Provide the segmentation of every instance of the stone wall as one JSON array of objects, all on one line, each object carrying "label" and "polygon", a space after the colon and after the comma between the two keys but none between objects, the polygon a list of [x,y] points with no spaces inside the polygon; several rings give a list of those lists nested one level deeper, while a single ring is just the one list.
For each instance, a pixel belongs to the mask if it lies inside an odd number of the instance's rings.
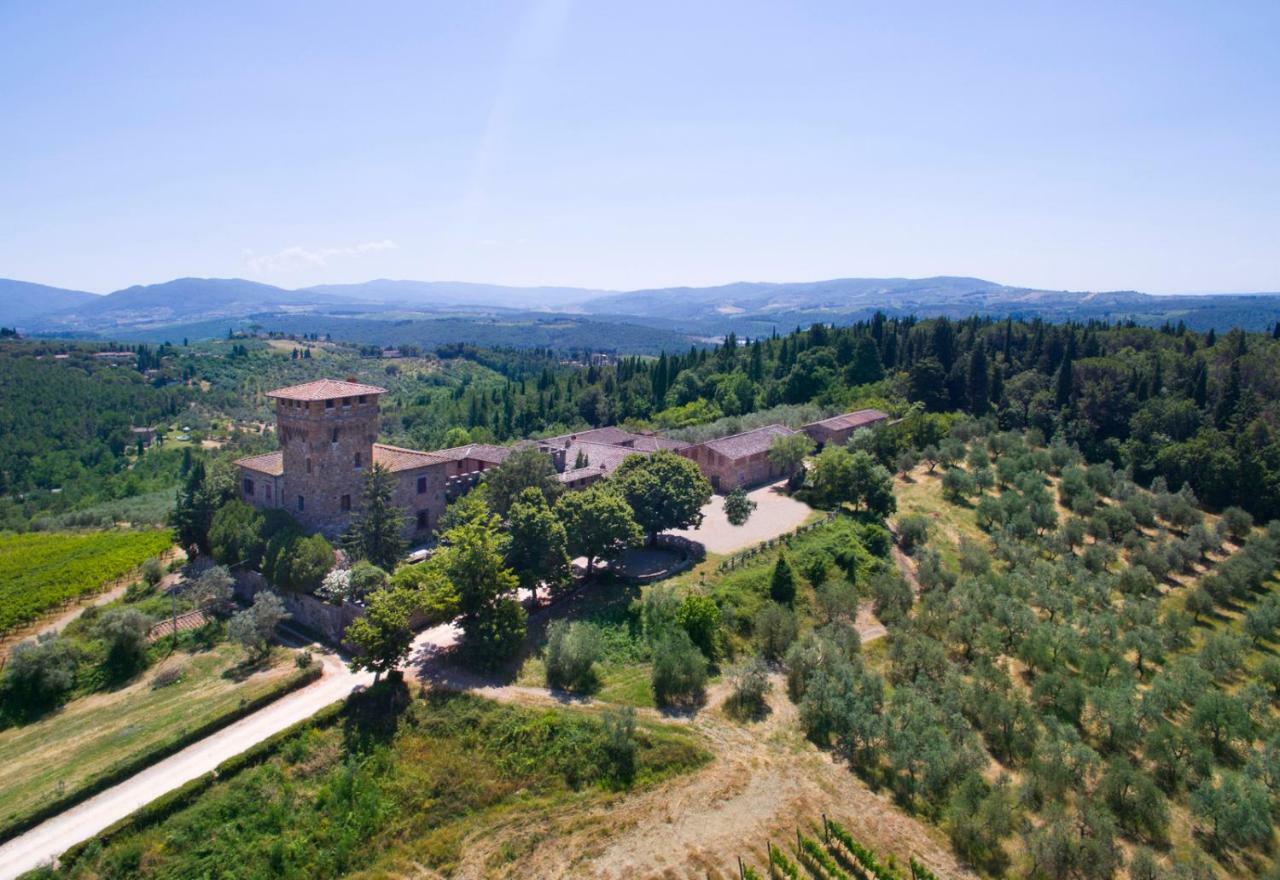
[{"label": "stone wall", "polygon": [[236,571],[234,592],[240,601],[250,604],[259,591],[273,591],[279,595],[292,621],[321,636],[330,643],[336,645],[341,643],[347,626],[364,613],[363,608],[349,603],[337,606],[323,601],[314,596],[275,589],[260,573],[252,571]]},{"label": "stone wall", "polygon": [[722,493],[771,481],[784,476],[783,472],[769,459],[767,451],[736,459],[726,457],[703,445],[699,444],[678,451],[682,455],[694,461],[716,491]]}]

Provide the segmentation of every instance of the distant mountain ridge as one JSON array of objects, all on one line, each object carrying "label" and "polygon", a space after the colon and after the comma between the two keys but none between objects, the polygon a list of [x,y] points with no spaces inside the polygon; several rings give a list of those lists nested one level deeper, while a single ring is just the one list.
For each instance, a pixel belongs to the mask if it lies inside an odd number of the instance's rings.
[{"label": "distant mountain ridge", "polygon": [[0,279],[0,324],[46,335],[120,336],[199,324],[202,328],[257,316],[271,317],[273,326],[294,314],[381,321],[404,321],[483,316],[498,317],[531,312],[586,317],[603,324],[643,326],[695,340],[715,339],[730,331],[752,336],[816,322],[849,323],[875,314],[963,317],[974,314],[1059,320],[1131,320],[1145,324],[1184,321],[1193,329],[1243,327],[1262,330],[1280,319],[1280,294],[1153,295],[1134,291],[1078,292],[1011,286],[973,277],[937,276],[926,278],[847,278],[795,283],[743,282],[714,286],[611,291],[559,286],[521,287],[475,283],[378,279],[362,283],[325,285],[293,290],[243,279],[181,278],[159,284],[134,286],[102,296]]},{"label": "distant mountain ridge", "polygon": [[9,326],[20,324],[44,314],[69,308],[83,306],[100,297],[88,292],[54,287],[30,282],[6,279],[0,279],[0,325]]}]

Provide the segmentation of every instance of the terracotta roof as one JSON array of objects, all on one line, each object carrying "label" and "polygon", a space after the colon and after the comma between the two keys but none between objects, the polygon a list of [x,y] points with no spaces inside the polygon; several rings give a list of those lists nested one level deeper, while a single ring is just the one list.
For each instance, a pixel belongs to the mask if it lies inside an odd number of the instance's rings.
[{"label": "terracotta roof", "polygon": [[282,451],[277,451],[260,455],[239,459],[234,463],[239,467],[272,476],[280,476],[284,474],[283,455]]},{"label": "terracotta roof", "polygon": [[[565,471],[557,474],[557,479],[564,483],[569,483],[591,475],[606,477],[615,470],[625,458],[639,453],[627,448],[605,444],[575,444],[567,450]],[[588,461],[586,467],[574,468],[579,450],[586,453]]]},{"label": "terracotta roof", "polygon": [[812,425],[822,426],[835,430],[858,427],[888,419],[888,414],[882,411],[874,409],[866,409],[838,415],[811,423],[805,427]]},{"label": "terracotta roof", "polygon": [[707,441],[701,445],[731,459],[741,459],[757,453],[769,451],[776,437],[792,435],[798,432],[780,424],[773,424],[738,434]]},{"label": "terracotta roof", "polygon": [[626,447],[642,451],[654,451],[658,449],[679,449],[689,444],[656,435],[630,432],[615,426],[607,426],[548,438],[539,442],[560,446],[567,446],[575,442],[586,442]]},{"label": "terracotta roof", "polygon": [[[610,474],[627,458],[633,455],[649,455],[649,450],[638,450],[623,446],[594,442],[573,442],[565,451],[566,470],[558,475],[561,482],[571,482],[591,473],[606,475]],[[585,453],[588,461],[587,467],[573,468],[579,452]]]},{"label": "terracotta roof", "polygon": [[648,452],[662,450],[669,450],[673,451],[685,448],[691,444],[669,438],[655,435],[641,435],[631,447],[638,451]]},{"label": "terracotta roof", "polygon": [[432,451],[432,454],[449,461],[460,461],[468,458],[494,464],[501,464],[511,453],[513,448],[487,444],[476,443],[467,445]]},{"label": "terracotta roof", "polygon": [[286,399],[304,401],[316,401],[362,395],[378,395],[386,393],[386,389],[375,386],[339,380],[322,379],[315,381],[274,390],[267,393],[268,398]]},{"label": "terracotta roof", "polygon": [[374,465],[381,465],[389,470],[394,472],[414,469],[444,463],[447,459],[435,453],[415,450],[382,444],[374,444],[372,456]]}]

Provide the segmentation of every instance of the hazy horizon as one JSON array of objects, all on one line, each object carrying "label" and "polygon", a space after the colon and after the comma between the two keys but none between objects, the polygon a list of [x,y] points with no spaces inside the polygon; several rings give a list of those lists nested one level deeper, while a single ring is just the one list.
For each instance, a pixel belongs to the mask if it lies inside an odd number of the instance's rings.
[{"label": "hazy horizon", "polygon": [[359,11],[334,3],[192,7],[17,5],[0,6],[0,111],[10,126],[0,151],[0,276],[99,293],[181,277],[240,277],[291,288],[389,278],[616,290],[859,277],[974,276],[1012,286],[1054,290],[1171,293],[1280,292],[1280,56],[1280,6],[1255,1],[1226,7],[992,6],[982,15],[941,2],[904,9],[834,3],[574,4],[567,0],[511,1],[469,6],[393,3]]}]

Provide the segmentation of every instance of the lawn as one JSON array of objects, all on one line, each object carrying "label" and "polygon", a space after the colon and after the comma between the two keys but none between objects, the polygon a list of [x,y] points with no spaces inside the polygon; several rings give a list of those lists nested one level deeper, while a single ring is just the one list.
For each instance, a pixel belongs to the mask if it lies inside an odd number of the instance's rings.
[{"label": "lawn", "polygon": [[129,573],[147,559],[161,554],[172,545],[172,535],[166,530],[112,530],[95,532],[41,532],[0,535],[0,634],[35,619],[42,613],[62,602],[97,590],[106,584]]},{"label": "lawn", "polygon": [[[242,680],[238,674],[244,651],[227,643],[209,651],[195,654],[179,653],[149,670],[128,687],[75,699],[61,709],[33,723],[0,731],[0,832],[49,803],[92,785],[94,779],[124,763],[169,745],[193,731],[238,711],[242,705],[275,693],[283,693],[300,673],[289,652],[278,648],[272,662]],[[156,675],[172,667],[182,669],[182,680],[164,687],[154,687]]]}]

